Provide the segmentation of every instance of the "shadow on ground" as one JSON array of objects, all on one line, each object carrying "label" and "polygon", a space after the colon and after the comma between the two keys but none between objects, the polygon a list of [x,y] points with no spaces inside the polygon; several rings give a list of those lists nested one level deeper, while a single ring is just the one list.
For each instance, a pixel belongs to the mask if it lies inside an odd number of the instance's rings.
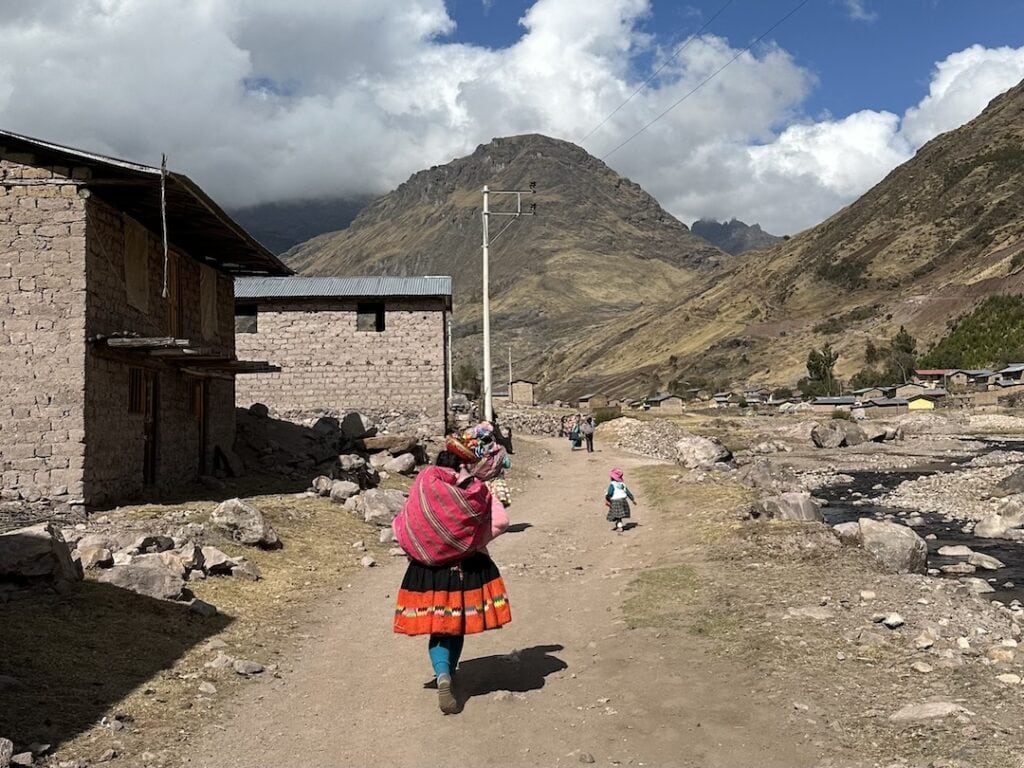
[{"label": "shadow on ground", "polygon": [[127,694],[174,665],[190,648],[222,630],[233,621],[222,615],[206,619],[190,613],[185,604],[153,599],[109,585],[89,581],[76,583],[64,595],[44,586],[18,587],[0,584],[0,734],[22,746],[35,742],[51,744],[54,748],[95,725]]},{"label": "shadow on ground", "polygon": [[530,528],[535,527],[530,523],[525,522],[521,523],[515,523],[508,526],[506,533],[520,533],[525,531]]},{"label": "shadow on ground", "polygon": [[456,691],[461,701],[499,691],[524,692],[541,689],[545,684],[545,679],[548,675],[569,668],[566,663],[551,653],[563,650],[563,645],[546,645],[516,650],[509,654],[489,656],[464,660],[460,663]]}]

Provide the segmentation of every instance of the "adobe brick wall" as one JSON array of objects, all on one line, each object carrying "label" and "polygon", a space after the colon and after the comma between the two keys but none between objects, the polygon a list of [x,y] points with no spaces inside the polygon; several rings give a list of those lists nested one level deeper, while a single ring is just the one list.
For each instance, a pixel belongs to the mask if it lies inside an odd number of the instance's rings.
[{"label": "adobe brick wall", "polygon": [[258,333],[240,333],[235,337],[239,359],[266,359],[282,368],[282,372],[242,376],[236,382],[236,403],[243,408],[260,401],[280,415],[292,418],[317,412],[344,413],[351,410],[384,411],[423,414],[438,434],[443,433],[446,391],[445,345],[445,313],[440,300],[386,300],[385,331],[356,331],[356,302],[339,300],[261,302],[258,309]]},{"label": "adobe brick wall", "polygon": [[[79,497],[83,490],[84,425],[85,291],[85,234],[86,204],[75,185],[0,186],[0,498],[11,500],[65,499]],[[58,167],[32,167],[32,158],[0,151],[0,181],[80,179],[82,171]]]},{"label": "adobe brick wall", "polygon": [[[114,355],[89,347],[86,362],[86,425],[88,436],[84,481],[86,498],[92,506],[144,496],[144,415],[128,413],[130,366],[153,370],[158,375],[157,478],[153,491],[165,495],[195,481],[199,471],[200,424],[190,412],[191,378],[176,367],[142,355]],[[128,303],[124,271],[125,222],[120,212],[94,195],[88,202],[88,271],[87,336],[112,335],[128,331],[144,337],[169,335],[171,302],[161,296],[164,264],[162,242],[154,232],[148,235],[148,305],[146,313]],[[200,264],[182,254],[178,259],[183,312],[178,336],[198,341],[218,352],[234,352],[233,282],[217,272],[217,333],[213,339],[203,339],[200,303]],[[230,380],[207,379],[207,471],[211,468],[214,445],[231,448],[234,440],[234,391]]]}]

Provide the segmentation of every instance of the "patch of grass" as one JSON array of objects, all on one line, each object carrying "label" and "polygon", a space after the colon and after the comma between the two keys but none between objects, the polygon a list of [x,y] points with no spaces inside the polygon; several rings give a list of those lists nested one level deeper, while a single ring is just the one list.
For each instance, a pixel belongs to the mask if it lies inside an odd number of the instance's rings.
[{"label": "patch of grass", "polygon": [[656,628],[674,627],[683,624],[683,615],[693,602],[693,598],[697,591],[697,576],[694,569],[684,564],[660,569],[645,571],[630,584],[627,597],[623,604],[623,611],[627,625],[632,629],[645,627]]},{"label": "patch of grass", "polygon": [[676,466],[657,465],[639,468],[633,472],[642,495],[641,501],[647,501],[668,516],[686,524],[686,529],[695,544],[705,544],[717,541],[736,530],[740,512],[758,498],[753,490],[723,478],[717,482],[689,483],[671,479],[686,470]]},{"label": "patch of grass", "polygon": [[[0,606],[3,646],[0,673],[20,679],[27,685],[17,707],[0,707],[0,732],[17,740],[50,742],[68,756],[97,757],[116,738],[125,757],[173,743],[203,720],[199,713],[212,709],[214,701],[244,682],[231,670],[210,670],[203,665],[216,654],[203,649],[205,639],[223,639],[228,655],[272,665],[311,620],[301,610],[344,588],[365,552],[351,545],[360,540],[377,560],[387,557],[387,545],[378,544],[378,529],[326,498],[276,495],[247,499],[264,513],[284,543],[283,549],[264,551],[220,539],[209,526],[203,542],[255,563],[263,574],[258,583],[220,575],[187,583],[196,596],[216,606],[221,614],[208,620],[189,613],[186,604],[154,600],[88,580],[66,598],[46,591]],[[126,507],[108,514],[114,519],[127,519],[153,531],[166,529],[168,512],[191,510],[188,522],[206,522],[216,503]],[[138,734],[130,727],[114,734],[97,724],[101,716],[120,711],[132,717]],[[212,697],[197,698],[197,685],[202,679],[212,680],[219,692]],[[406,478],[389,479],[394,488],[409,484]]]}]

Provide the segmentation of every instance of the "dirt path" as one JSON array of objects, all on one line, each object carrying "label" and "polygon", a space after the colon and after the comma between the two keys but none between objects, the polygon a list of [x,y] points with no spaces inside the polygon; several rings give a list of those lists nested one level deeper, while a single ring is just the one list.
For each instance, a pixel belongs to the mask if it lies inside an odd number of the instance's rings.
[{"label": "dirt path", "polygon": [[256,766],[540,766],[580,764],[585,752],[599,765],[799,768],[814,765],[818,756],[777,707],[762,706],[754,692],[760,683],[753,672],[718,660],[683,631],[630,630],[620,616],[627,585],[640,570],[685,559],[685,543],[664,535],[658,512],[641,502],[634,515],[639,527],[615,535],[604,521],[602,497],[609,467],[618,464],[628,472],[642,461],[610,450],[570,454],[563,440],[522,440],[516,460],[518,493],[510,512],[515,529],[490,547],[510,589],[514,621],[503,630],[467,638],[460,680],[466,701],[462,714],[444,717],[438,712],[435,691],[421,687],[431,677],[424,639],[393,636],[390,613],[405,562],[396,560],[361,574],[332,604],[319,606],[304,640],[284,665],[281,679],[253,683],[223,721],[181,755],[186,765],[249,768]]}]

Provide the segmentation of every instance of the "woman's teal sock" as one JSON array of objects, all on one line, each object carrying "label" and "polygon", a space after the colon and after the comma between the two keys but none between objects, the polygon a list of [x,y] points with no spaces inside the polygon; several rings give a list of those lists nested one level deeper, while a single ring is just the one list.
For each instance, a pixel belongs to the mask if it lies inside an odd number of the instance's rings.
[{"label": "woman's teal sock", "polygon": [[444,674],[450,675],[457,666],[464,646],[464,637],[460,635],[431,635],[428,647],[428,651],[433,670],[436,676]]}]

